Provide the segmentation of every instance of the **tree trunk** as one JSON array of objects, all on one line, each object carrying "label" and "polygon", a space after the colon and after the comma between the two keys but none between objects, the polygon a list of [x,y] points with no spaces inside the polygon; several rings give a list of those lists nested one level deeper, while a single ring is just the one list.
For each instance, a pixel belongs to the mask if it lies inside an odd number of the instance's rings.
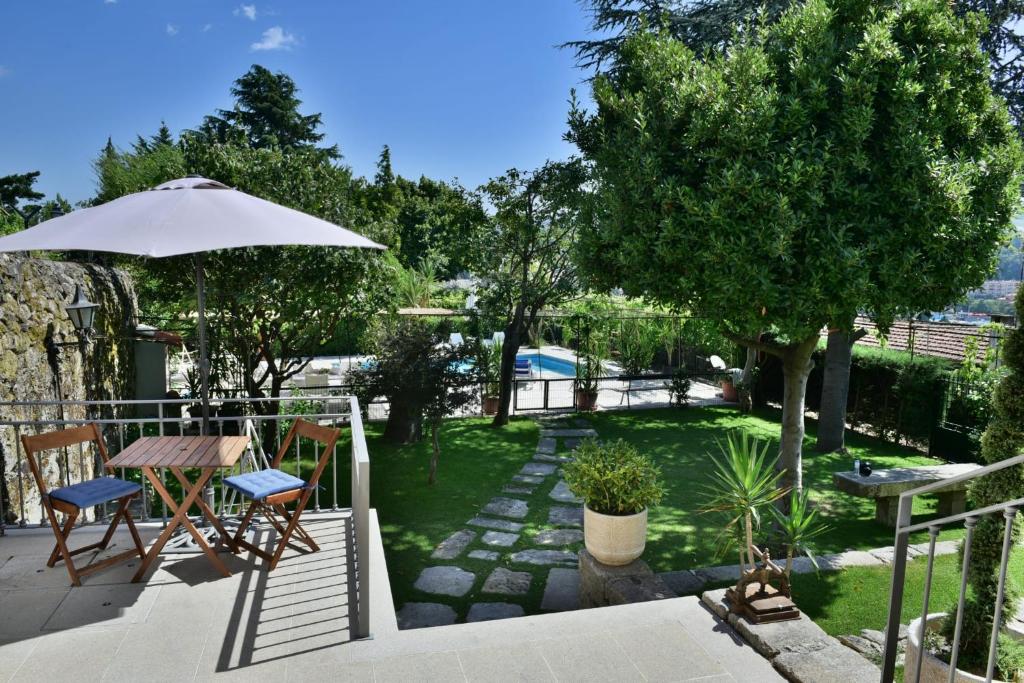
[{"label": "tree trunk", "polygon": [[404,445],[419,442],[422,438],[422,427],[423,417],[421,411],[416,407],[396,396],[389,397],[390,409],[386,425],[383,434],[384,439],[390,443],[398,445]]},{"label": "tree trunk", "polygon": [[[785,349],[781,355],[784,379],[784,393],[782,411],[782,427],[778,468],[784,472],[779,486],[796,491],[802,490],[802,447],[805,430],[804,415],[807,380],[812,366],[811,355],[819,341],[816,335]],[[789,496],[783,496],[779,502],[780,509],[788,509]]]},{"label": "tree trunk", "polygon": [[513,390],[516,356],[520,347],[524,325],[525,315],[525,308],[517,305],[512,319],[505,330],[505,337],[502,347],[501,365],[499,378],[500,382],[499,401],[498,409],[491,426],[499,427],[508,424]]},{"label": "tree trunk", "polygon": [[741,380],[741,386],[739,389],[739,404],[741,412],[750,413],[753,408],[753,372],[757,358],[757,351],[752,347],[746,347],[746,357]]},{"label": "tree trunk", "polygon": [[439,460],[440,452],[438,434],[438,423],[432,421],[430,426],[431,428],[431,433],[433,450],[429,468],[428,485],[433,485],[436,481],[436,474]]},{"label": "tree trunk", "polygon": [[833,452],[845,449],[845,431],[853,344],[863,333],[852,333],[841,330],[829,330],[824,369],[816,447],[818,452]]}]

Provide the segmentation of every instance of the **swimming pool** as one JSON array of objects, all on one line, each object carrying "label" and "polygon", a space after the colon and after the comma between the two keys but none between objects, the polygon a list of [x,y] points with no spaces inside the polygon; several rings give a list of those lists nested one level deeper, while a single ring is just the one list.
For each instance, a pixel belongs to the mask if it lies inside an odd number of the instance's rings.
[{"label": "swimming pool", "polygon": [[[574,361],[564,359],[536,351],[526,351],[517,353],[517,359],[530,361],[533,379],[548,379],[571,378],[576,377],[576,366]],[[473,361],[466,361],[458,368],[464,372],[470,372],[474,366]]]},{"label": "swimming pool", "polygon": [[570,377],[576,377],[576,366],[574,361],[565,359],[535,351],[517,353],[517,359],[526,359],[530,361],[534,377],[542,379]]}]

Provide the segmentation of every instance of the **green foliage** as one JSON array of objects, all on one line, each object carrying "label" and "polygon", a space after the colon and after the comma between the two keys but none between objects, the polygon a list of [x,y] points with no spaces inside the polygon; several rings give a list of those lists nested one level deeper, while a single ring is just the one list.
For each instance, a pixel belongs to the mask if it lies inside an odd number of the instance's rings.
[{"label": "green foliage", "polygon": [[689,404],[688,394],[692,386],[692,380],[684,368],[677,368],[673,373],[670,381],[666,383],[666,387],[670,393],[671,402],[678,407],[685,407]]},{"label": "green foliage", "polygon": [[595,115],[573,109],[570,136],[594,163],[605,210],[597,226],[582,235],[588,272],[599,282],[717,317],[732,332],[751,338],[769,329],[789,340],[806,339],[831,321],[850,319],[865,310],[885,323],[899,310],[940,308],[986,278],[1019,200],[1021,146],[1001,101],[988,89],[986,57],[976,47],[977,20],[958,21],[941,0],[917,0],[881,8],[867,0],[813,0],[784,14],[776,24],[742,39],[735,48],[702,61],[683,44],[665,35],[638,34],[626,40],[618,57],[619,71],[594,80]]},{"label": "green foliage", "polygon": [[326,135],[318,130],[322,125],[321,114],[302,115],[299,110],[302,101],[297,98],[298,89],[293,79],[282,72],[274,73],[262,66],[253,64],[249,71],[237,79],[230,91],[236,103],[231,110],[220,110],[214,115],[208,115],[195,133],[208,143],[241,144],[256,149],[306,150],[326,159],[341,158],[337,146],[323,148],[315,147]]},{"label": "green foliage", "polygon": [[812,507],[809,501],[809,491],[805,489],[801,492],[791,491],[787,513],[773,506],[769,507],[775,522],[772,535],[787,549],[786,574],[791,575],[793,558],[795,554],[807,555],[817,570],[818,565],[815,555],[814,540],[830,530],[818,516],[818,510]]},{"label": "green foliage", "polygon": [[463,271],[471,270],[478,260],[478,248],[486,247],[477,243],[477,234],[486,226],[487,218],[479,194],[468,191],[456,182],[447,183],[422,176],[415,181],[393,174],[390,149],[384,146],[373,183],[365,188],[364,201],[368,210],[376,219],[393,225],[395,233],[394,252],[400,263],[407,268],[419,268],[424,260],[434,260],[439,276],[452,277]]},{"label": "green foliage", "polygon": [[485,396],[489,398],[497,397],[500,390],[500,370],[503,345],[501,341],[482,340],[478,339],[476,355],[477,368],[480,379],[484,384]]},{"label": "green foliage", "polygon": [[[853,426],[863,425],[874,434],[888,441],[923,443],[928,441],[942,417],[943,400],[953,365],[944,359],[896,350],[854,345],[852,357],[847,418]],[[760,368],[757,380],[757,392],[766,401],[781,402],[783,395],[782,373],[777,361],[770,359]],[[814,363],[807,385],[807,410],[819,411],[824,363],[824,350],[820,349],[811,356]]]},{"label": "green foliage", "polygon": [[[731,432],[724,442],[719,442],[720,457],[708,454],[715,467],[709,476],[710,481],[703,486],[704,503],[702,512],[721,514],[725,520],[718,539],[720,557],[738,544],[741,558],[753,542],[753,531],[760,527],[762,510],[787,493],[778,487],[784,472],[776,469],[777,459],[768,459],[770,442],[760,440],[744,432]],[[749,565],[754,563],[753,557],[748,557]]]},{"label": "green foliage", "polygon": [[437,280],[438,268],[436,259],[424,259],[417,268],[406,268],[396,262],[393,266],[395,275],[394,282],[394,290],[398,307],[430,307],[435,293],[439,287]]},{"label": "green foliage", "polygon": [[[968,577],[972,591],[965,607],[961,649],[963,665],[981,667],[986,660],[997,594],[1005,521],[1001,515],[980,518],[974,533]],[[982,438],[981,459],[983,464],[992,464],[1024,454],[1024,327],[1019,327],[1008,332],[1003,342],[1007,373],[999,382],[993,401],[993,416]],[[970,507],[977,509],[1024,497],[1024,467],[1018,466],[1005,469],[972,481],[967,493]],[[1019,576],[1007,575],[1003,608],[1004,619],[1010,618],[1015,612],[1021,586]],[[1016,302],[1018,316],[1024,318],[1024,287],[1018,290]],[[1020,521],[1016,520],[1012,530],[1012,543],[1016,546],[1020,538]],[[949,637],[952,633],[954,619],[947,619],[943,631]],[[1007,666],[1019,667],[1020,659],[1017,653],[1007,660]],[[1004,678],[1012,672],[1004,670]]]},{"label": "green foliage", "polygon": [[648,371],[653,363],[655,354],[659,347],[658,328],[651,322],[641,318],[636,318],[623,321],[620,327],[620,336],[618,341],[619,353],[619,362],[627,374],[634,375],[639,375]]},{"label": "green foliage", "polygon": [[602,444],[590,438],[576,448],[575,461],[565,464],[564,473],[566,482],[572,492],[583,499],[587,507],[596,512],[609,515],[632,515],[659,504],[664,494],[660,470],[649,457],[640,454],[636,448],[622,440]]}]

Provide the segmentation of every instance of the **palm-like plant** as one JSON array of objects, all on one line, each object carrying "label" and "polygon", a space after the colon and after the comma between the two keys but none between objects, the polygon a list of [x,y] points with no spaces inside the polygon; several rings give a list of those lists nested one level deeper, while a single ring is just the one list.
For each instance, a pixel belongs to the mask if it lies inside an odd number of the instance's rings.
[{"label": "palm-like plant", "polygon": [[735,432],[728,435],[725,442],[718,442],[722,457],[710,456],[715,467],[709,483],[704,486],[706,502],[701,511],[724,513],[728,520],[718,540],[723,553],[738,539],[741,573],[748,564],[752,567],[756,563],[753,551],[753,529],[760,526],[762,508],[770,505],[786,494],[786,490],[778,488],[778,483],[785,472],[776,470],[777,457],[773,459],[768,458],[769,444],[743,432]]},{"label": "palm-like plant", "polygon": [[787,580],[791,575],[794,554],[806,555],[817,570],[818,564],[814,555],[813,540],[829,530],[829,526],[818,519],[818,510],[810,508],[807,489],[799,493],[794,490],[790,492],[789,513],[785,513],[774,507],[769,508],[776,522],[775,528],[778,539],[786,548],[787,555],[785,569]]}]

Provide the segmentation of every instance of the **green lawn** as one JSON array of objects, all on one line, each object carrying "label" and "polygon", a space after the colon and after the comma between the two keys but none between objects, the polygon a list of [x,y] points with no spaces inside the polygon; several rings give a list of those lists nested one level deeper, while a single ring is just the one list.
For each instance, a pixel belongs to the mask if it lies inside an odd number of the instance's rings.
[{"label": "green lawn", "polygon": [[[718,453],[716,441],[722,439],[729,430],[740,429],[777,443],[779,436],[778,412],[768,411],[745,416],[729,406],[704,408],[643,410],[628,412],[603,412],[594,414],[591,419],[601,439],[625,439],[653,458],[662,469],[668,492],[661,505],[650,511],[648,544],[644,557],[656,572],[714,565],[715,539],[720,530],[719,517],[698,513],[702,500],[700,488],[706,481],[712,466],[707,454]],[[867,459],[878,468],[919,465],[935,462],[917,451],[856,434],[849,435],[847,443],[852,455],[820,454],[813,451],[816,422],[808,420],[803,464],[804,482],[831,528],[830,532],[818,541],[819,551],[826,553],[893,545],[893,530],[874,522],[874,501],[839,493],[832,485],[832,472],[852,468],[853,458]],[[915,517],[934,514],[935,500],[925,499],[915,503]],[[735,564],[736,558],[721,558],[720,563]],[[922,533],[915,541],[927,540],[927,533]],[[956,531],[942,537],[955,537]]]},{"label": "green lawn", "polygon": [[[534,454],[539,430],[532,420],[521,417],[502,430],[491,429],[488,419],[459,419],[446,422],[442,431],[442,452],[438,482],[433,488],[426,485],[430,449],[427,441],[410,447],[393,447],[380,440],[381,424],[367,425],[368,446],[371,457],[371,504],[378,509],[396,606],[411,600],[438,600],[415,590],[412,585],[423,568],[439,563],[429,558],[434,547],[478,512]],[[718,531],[716,518],[698,513],[700,502],[698,487],[705,481],[711,466],[707,454],[716,450],[715,442],[731,429],[742,429],[776,441],[779,429],[776,414],[743,415],[728,407],[601,412],[588,417],[602,439],[624,438],[652,456],[662,468],[669,492],[663,504],[651,511],[648,547],[644,557],[656,572],[715,564],[714,539]],[[892,545],[892,531],[873,521],[873,502],[833,492],[831,472],[850,467],[853,456],[822,455],[812,452],[814,423],[809,423],[804,465],[806,482],[834,529],[820,542],[822,552]],[[853,434],[849,444],[853,453],[882,467],[923,464],[931,461],[914,451]],[[552,477],[529,498],[531,510],[523,536],[513,551],[526,547],[530,533],[544,525],[543,504],[554,482]],[[522,602],[528,613],[538,611],[546,569],[530,569],[538,579]],[[478,574],[476,590],[494,564],[460,557],[456,564]],[[934,504],[926,501],[914,509],[920,516],[932,512]],[[463,616],[469,600],[447,600]],[[347,490],[348,476],[339,469],[339,486]],[[470,548],[483,548],[478,539]],[[735,562],[730,556],[721,563]]]}]

